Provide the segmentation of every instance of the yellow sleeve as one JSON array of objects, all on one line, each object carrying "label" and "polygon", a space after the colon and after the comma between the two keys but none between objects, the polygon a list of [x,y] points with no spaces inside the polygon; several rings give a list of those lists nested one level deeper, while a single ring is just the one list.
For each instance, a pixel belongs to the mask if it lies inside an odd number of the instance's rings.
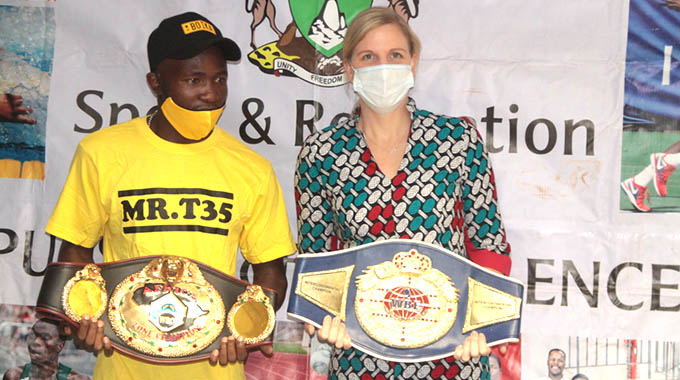
[{"label": "yellow sleeve", "polygon": [[92,158],[79,144],[73,158],[67,179],[54,211],[46,227],[46,232],[71,243],[89,248],[94,247],[102,236],[103,227],[108,219],[100,193],[98,169]]},{"label": "yellow sleeve", "polygon": [[251,263],[257,264],[270,261],[290,254],[296,251],[291,233],[281,188],[272,168],[268,166],[268,175],[255,194],[253,205],[250,215],[244,225],[239,244],[244,258]]}]

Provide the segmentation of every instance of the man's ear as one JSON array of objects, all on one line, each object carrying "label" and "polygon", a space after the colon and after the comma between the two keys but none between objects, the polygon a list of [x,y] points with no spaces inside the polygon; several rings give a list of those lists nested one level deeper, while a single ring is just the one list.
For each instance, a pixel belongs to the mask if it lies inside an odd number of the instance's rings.
[{"label": "man's ear", "polygon": [[162,95],[162,91],[158,78],[157,74],[153,72],[149,72],[146,76],[147,83],[152,92],[156,98],[160,97]]}]

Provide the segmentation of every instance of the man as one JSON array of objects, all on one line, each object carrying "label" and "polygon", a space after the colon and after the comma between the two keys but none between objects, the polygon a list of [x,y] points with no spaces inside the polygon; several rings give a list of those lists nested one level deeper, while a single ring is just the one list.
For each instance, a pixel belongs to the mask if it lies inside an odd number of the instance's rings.
[{"label": "man", "polygon": [[558,348],[552,348],[549,352],[547,363],[548,369],[548,376],[540,379],[543,380],[561,380],[564,376],[564,372],[566,355],[564,351]]},{"label": "man", "polygon": [[501,363],[499,357],[492,353],[492,354],[489,355],[489,366],[490,380],[499,380],[501,375],[502,375],[502,368]]},{"label": "man", "polygon": [[52,320],[46,319],[39,319],[33,326],[27,340],[27,346],[30,359],[30,363],[7,370],[3,376],[3,380],[21,380],[25,379],[38,380],[84,380],[89,379],[89,377],[79,373],[67,366],[59,363],[59,356],[64,346],[64,337],[60,335],[58,324]]},{"label": "man", "polygon": [[[223,37],[218,28],[204,17],[195,13],[185,13],[163,20],[150,36],[147,44],[150,69],[146,79],[160,106],[156,113],[101,130],[83,139],[77,148],[65,186],[45,231],[64,240],[59,255],[59,261],[93,262],[93,248],[103,235],[103,253],[105,262],[156,254],[170,254],[195,259],[229,274],[234,275],[238,248],[253,267],[254,283],[276,290],[279,296],[276,308],[282,303],[287,285],[282,258],[295,251],[280,187],[269,162],[215,125],[225,105],[227,93],[227,60],[236,61],[242,57],[239,48],[232,40]],[[74,338],[77,345],[99,354],[94,372],[94,379],[204,379],[213,378],[244,379],[242,363],[247,355],[244,342],[222,337],[220,349],[212,352],[210,360],[171,366],[151,365],[111,351],[110,339],[103,337],[103,322],[84,318]],[[265,353],[272,353],[269,345],[262,348]]]}]

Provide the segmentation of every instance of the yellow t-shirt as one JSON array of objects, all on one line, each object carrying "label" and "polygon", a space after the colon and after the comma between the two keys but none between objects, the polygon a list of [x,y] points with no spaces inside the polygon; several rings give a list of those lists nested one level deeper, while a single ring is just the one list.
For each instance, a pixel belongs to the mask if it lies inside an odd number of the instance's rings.
[{"label": "yellow t-shirt", "polygon": [[[77,245],[93,248],[103,236],[104,262],[149,255],[170,254],[195,259],[231,275],[235,273],[237,251],[239,247],[245,259],[252,263],[263,263],[295,252],[280,186],[268,161],[220,128],[216,128],[206,140],[191,144],[176,144],[161,139],[150,130],[143,117],[104,129],[86,137],[79,144],[60,198],[46,228],[46,232]],[[207,361],[183,365],[150,365],[116,353],[111,357],[99,356],[95,370],[95,379],[137,378],[142,379],[157,378],[194,379],[217,378],[244,378],[242,365],[210,366]]]}]

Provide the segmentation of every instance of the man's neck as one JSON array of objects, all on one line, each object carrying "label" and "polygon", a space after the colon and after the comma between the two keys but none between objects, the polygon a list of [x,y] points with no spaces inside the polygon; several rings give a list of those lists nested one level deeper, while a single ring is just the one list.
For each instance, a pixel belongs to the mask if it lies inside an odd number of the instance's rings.
[{"label": "man's neck", "polygon": [[210,136],[210,134],[201,140],[191,140],[184,137],[173,127],[160,109],[148,119],[149,127],[158,137],[170,142],[180,144],[189,144],[201,141]]},{"label": "man's neck", "polygon": [[58,360],[46,362],[31,362],[31,370],[29,380],[48,380],[55,379],[58,368]]}]

